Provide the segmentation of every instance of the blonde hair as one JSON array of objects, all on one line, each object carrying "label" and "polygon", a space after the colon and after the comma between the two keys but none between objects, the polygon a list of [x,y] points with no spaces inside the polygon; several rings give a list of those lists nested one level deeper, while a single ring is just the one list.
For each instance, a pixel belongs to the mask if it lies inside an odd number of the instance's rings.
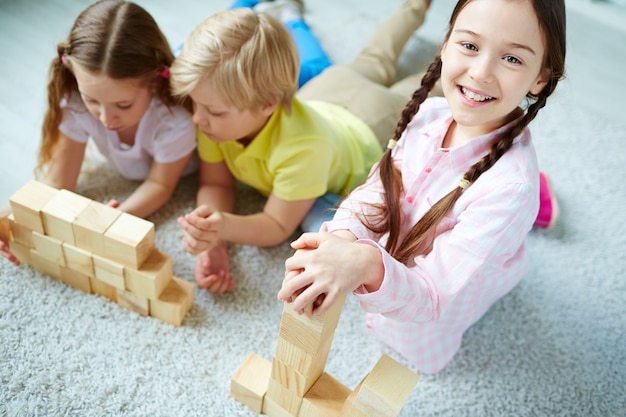
[{"label": "blonde hair", "polygon": [[194,29],[185,42],[180,55],[171,67],[171,85],[174,94],[178,96],[188,96],[201,80],[210,79],[213,86],[229,104],[240,109],[257,109],[269,104],[281,104],[289,111],[293,97],[297,89],[299,66],[297,51],[291,37],[282,24],[267,15],[255,13],[246,7],[218,12],[206,19]]},{"label": "blonde hair", "polygon": [[[71,94],[78,91],[78,86],[72,70],[72,64],[76,63],[90,72],[96,74],[103,74],[113,79],[140,78],[145,84],[154,88],[157,95],[169,108],[180,103],[171,93],[168,78],[159,75],[165,68],[169,67],[174,59],[168,41],[151,15],[145,10],[134,3],[120,0],[101,0],[91,5],[81,12],[75,21],[66,41],[58,43],[57,52],[50,65],[47,92],[48,108],[45,115],[42,130],[42,142],[39,150],[38,161],[35,173],[40,174],[52,157],[53,150],[59,139],[59,128],[63,114],[60,103],[63,98],[69,99]],[[191,112],[191,103],[188,99],[183,105]]]}]

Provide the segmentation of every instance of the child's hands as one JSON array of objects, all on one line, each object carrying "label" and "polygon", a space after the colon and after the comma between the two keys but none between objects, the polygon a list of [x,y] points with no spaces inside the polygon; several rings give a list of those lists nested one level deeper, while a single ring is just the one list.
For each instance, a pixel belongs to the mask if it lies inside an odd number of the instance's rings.
[{"label": "child's hands", "polygon": [[348,240],[329,233],[305,233],[290,245],[297,250],[293,256],[287,259],[285,263],[286,271],[281,290],[277,293],[279,300],[292,303],[294,310],[308,315],[317,314],[325,314],[337,300],[365,283],[382,281],[383,271],[381,257],[378,249],[369,245],[352,243],[352,239]]},{"label": "child's hands", "polygon": [[8,218],[3,216],[0,220],[0,255],[5,258],[9,261],[16,265],[20,265],[20,262],[14,254],[10,250],[8,245],[10,236],[10,228]]},{"label": "child's hands", "polygon": [[234,280],[230,274],[228,256],[225,244],[219,244],[208,251],[203,252],[196,258],[195,274],[195,278],[199,288],[203,288],[212,293],[217,294],[222,294],[233,290],[235,284]]},{"label": "child's hands", "polygon": [[220,233],[223,227],[224,218],[221,212],[211,210],[207,205],[201,205],[190,213],[182,217],[178,218],[178,223],[182,228],[184,233],[183,240],[183,244],[187,252],[193,255],[197,255],[211,248],[219,241]]}]

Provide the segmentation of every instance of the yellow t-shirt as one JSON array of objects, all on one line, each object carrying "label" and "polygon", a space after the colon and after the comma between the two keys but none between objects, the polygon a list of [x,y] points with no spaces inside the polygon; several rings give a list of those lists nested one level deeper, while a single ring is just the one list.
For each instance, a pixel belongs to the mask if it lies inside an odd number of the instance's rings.
[{"label": "yellow t-shirt", "polygon": [[316,198],[328,193],[344,195],[363,182],[373,164],[380,158],[382,151],[375,134],[364,122],[344,108],[330,103],[315,101],[302,102],[294,97],[291,114],[280,106],[272,115],[264,127],[246,148],[235,140],[216,144],[200,131],[198,135],[198,150],[201,160],[212,163],[224,161],[235,178],[256,189],[266,197],[273,193],[282,200],[293,201]]}]

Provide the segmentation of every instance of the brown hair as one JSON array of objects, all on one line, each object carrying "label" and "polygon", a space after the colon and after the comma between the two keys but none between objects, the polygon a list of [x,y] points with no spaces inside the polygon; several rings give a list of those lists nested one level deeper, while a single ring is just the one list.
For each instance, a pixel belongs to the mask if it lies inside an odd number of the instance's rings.
[{"label": "brown hair", "polygon": [[291,37],[282,24],[265,14],[257,14],[246,7],[219,12],[209,17],[196,27],[186,40],[181,53],[172,67],[172,85],[174,93],[179,96],[188,96],[201,80],[211,78],[213,85],[229,104],[241,109],[256,109],[269,104],[281,104],[289,111],[298,85],[299,61],[296,48]]},{"label": "brown hair", "polygon": [[[76,63],[86,70],[95,74],[103,74],[114,79],[139,78],[155,90],[158,97],[169,107],[179,104],[170,92],[169,79],[158,74],[173,63],[174,58],[167,40],[150,14],[139,6],[133,3],[120,0],[101,0],[83,10],[74,23],[67,40],[57,44],[57,53],[50,64],[47,91],[48,108],[45,115],[42,130],[42,141],[39,151],[36,173],[40,173],[45,165],[50,161],[54,148],[59,138],[59,126],[62,120],[61,99],[70,97],[72,93],[78,91],[77,82],[71,70],[72,63]],[[191,101],[182,104],[191,112]]]},{"label": "brown hair", "polygon": [[[481,174],[493,166],[505,152],[511,148],[513,141],[528,125],[536,116],[539,110],[545,106],[547,100],[564,74],[564,66],[566,47],[566,33],[565,29],[566,17],[564,0],[531,0],[545,40],[545,55],[542,68],[549,70],[551,75],[547,85],[536,95],[529,92],[527,98],[531,104],[527,108],[524,115],[499,134],[489,153],[474,165],[465,173],[464,178],[470,184],[477,180]],[[413,256],[425,238],[436,226],[457,201],[463,190],[460,186],[451,191],[434,205],[413,227],[402,241],[399,240],[401,217],[398,201],[402,191],[402,183],[401,172],[394,166],[390,149],[384,153],[379,165],[379,174],[385,190],[383,204],[374,205],[375,211],[374,220],[362,218],[364,225],[374,232],[380,234],[389,233],[386,249],[395,259],[406,264]],[[415,91],[412,98],[403,111],[396,127],[393,139],[398,140],[434,86],[441,76],[442,62],[439,54],[428,68],[422,80],[420,88]],[[444,43],[448,40],[459,13],[471,0],[459,0],[454,9],[449,23],[449,27]]]}]

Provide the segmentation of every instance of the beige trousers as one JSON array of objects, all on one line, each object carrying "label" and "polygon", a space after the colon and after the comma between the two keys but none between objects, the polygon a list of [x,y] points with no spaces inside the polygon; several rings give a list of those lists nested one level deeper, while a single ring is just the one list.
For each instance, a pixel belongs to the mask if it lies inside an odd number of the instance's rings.
[{"label": "beige trousers", "polygon": [[427,9],[427,0],[407,0],[384,23],[379,26],[364,48],[350,64],[333,65],[305,84],[298,92],[298,98],[305,100],[319,100],[334,103],[347,109],[367,123],[377,136],[384,150],[388,140],[393,135],[400,115],[413,93],[420,85],[422,74],[412,75],[395,83],[397,61],[405,45],[414,32],[422,25]]}]

